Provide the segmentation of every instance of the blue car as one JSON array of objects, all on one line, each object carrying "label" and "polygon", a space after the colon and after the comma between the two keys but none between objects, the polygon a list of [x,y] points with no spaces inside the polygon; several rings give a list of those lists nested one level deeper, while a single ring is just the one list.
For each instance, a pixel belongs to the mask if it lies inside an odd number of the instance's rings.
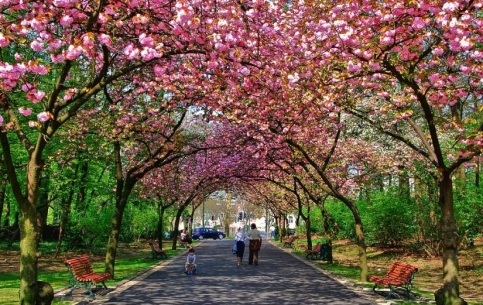
[{"label": "blue car", "polygon": [[193,240],[200,240],[212,238],[213,240],[219,239],[221,240],[227,236],[224,232],[216,230],[212,228],[197,228],[193,230],[192,237]]}]

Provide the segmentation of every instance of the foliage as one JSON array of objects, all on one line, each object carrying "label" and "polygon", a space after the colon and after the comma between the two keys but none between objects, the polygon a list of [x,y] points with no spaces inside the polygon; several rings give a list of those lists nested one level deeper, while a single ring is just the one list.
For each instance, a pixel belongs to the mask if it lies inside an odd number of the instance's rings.
[{"label": "foliage", "polygon": [[329,213],[333,216],[337,225],[338,231],[336,238],[342,239],[346,239],[355,240],[356,236],[354,230],[354,221],[353,216],[349,210],[342,203],[334,199],[330,199],[325,202],[325,207]]},{"label": "foliage", "polygon": [[368,243],[376,243],[380,245],[384,245],[398,246],[412,237],[416,231],[415,218],[416,209],[413,201],[406,197],[400,196],[397,189],[390,189],[386,191],[376,191],[371,194],[370,203],[364,202],[360,202],[358,205],[362,215],[366,236]]},{"label": "foliage", "polygon": [[94,206],[84,211],[80,211],[76,210],[72,211],[70,220],[66,236],[66,240],[71,248],[84,247],[89,248],[94,246],[105,245],[109,236],[111,223],[110,221],[114,212],[114,207],[111,203],[104,206]]},{"label": "foliage", "polygon": [[460,236],[468,238],[470,241],[479,236],[483,233],[483,218],[478,216],[483,214],[483,194],[480,188],[471,183],[466,183],[464,189],[464,191],[456,192],[455,199],[455,205],[456,217],[458,224]]}]

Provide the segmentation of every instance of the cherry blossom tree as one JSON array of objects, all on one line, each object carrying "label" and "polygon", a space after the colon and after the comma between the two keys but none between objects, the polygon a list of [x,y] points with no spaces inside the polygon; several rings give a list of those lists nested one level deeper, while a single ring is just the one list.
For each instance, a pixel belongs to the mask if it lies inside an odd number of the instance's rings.
[{"label": "cherry blossom tree", "polygon": [[[105,88],[128,76],[132,81],[137,76],[153,76],[158,85],[171,92],[179,84],[191,85],[193,94],[215,84],[218,78],[210,78],[207,72],[224,74],[227,79],[234,79],[243,73],[249,73],[243,66],[252,60],[250,54],[260,37],[247,25],[257,18],[257,11],[267,5],[260,1],[255,1],[254,6],[249,9],[236,1],[172,1],[168,0],[146,1],[121,0],[117,1],[74,1],[66,0],[24,1],[0,1],[0,46],[2,56],[0,60],[0,140],[4,162],[12,189],[21,211],[20,227],[21,231],[20,304],[34,304],[37,290],[37,250],[39,238],[39,226],[36,215],[37,200],[39,195],[40,173],[44,167],[45,149],[60,129],[89,104],[93,110]],[[16,157],[11,152],[11,146],[15,142],[21,143],[28,157],[28,163],[25,175],[27,183],[24,187],[20,186],[18,175],[23,175],[13,167]]]},{"label": "cherry blossom tree", "polygon": [[[480,153],[480,142],[481,124],[475,123],[481,115],[479,109],[482,93],[481,45],[482,37],[481,1],[441,1],[423,2],[391,1],[387,2],[362,1],[340,4],[328,3],[315,10],[301,5],[294,9],[300,18],[304,18],[300,28],[310,29],[310,34],[300,36],[300,45],[307,45],[316,47],[310,55],[307,48],[302,48],[304,63],[297,72],[292,73],[293,81],[304,86],[311,86],[313,78],[304,73],[303,67],[321,68],[325,80],[316,84],[325,93],[327,102],[333,103],[371,124],[380,132],[400,141],[426,159],[439,186],[439,204],[442,215],[440,220],[443,249],[443,286],[435,293],[437,304],[465,304],[459,295],[458,262],[457,250],[460,241],[454,214],[452,175],[460,166]],[[401,133],[408,129],[411,133]]]}]

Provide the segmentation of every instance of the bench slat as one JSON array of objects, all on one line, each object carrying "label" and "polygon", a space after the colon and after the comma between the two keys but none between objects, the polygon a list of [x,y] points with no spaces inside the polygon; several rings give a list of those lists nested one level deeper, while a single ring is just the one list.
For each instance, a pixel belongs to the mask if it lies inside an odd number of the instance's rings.
[{"label": "bench slat", "polygon": [[390,298],[391,294],[396,287],[401,287],[405,289],[409,298],[410,294],[410,290],[412,287],[412,280],[415,274],[418,270],[418,267],[406,263],[400,262],[393,262],[388,271],[386,275],[382,276],[377,276],[375,275],[371,276],[369,280],[374,283],[373,291],[375,291],[376,286],[390,287],[390,292],[388,298]]},{"label": "bench slat", "polygon": [[95,285],[100,284],[107,290],[107,287],[104,282],[112,277],[109,273],[95,273],[93,270],[88,256],[81,256],[74,258],[65,260],[65,264],[68,268],[71,278],[69,281],[70,286],[72,287],[70,292],[65,295],[71,295],[73,290],[79,286],[86,288],[89,292],[90,296],[94,296],[93,291],[92,293],[91,285]]},{"label": "bench slat", "polygon": [[152,257],[155,258],[159,256],[161,258],[168,258],[167,253],[169,251],[161,249],[160,250],[159,244],[156,242],[150,242],[149,244],[151,248],[152,252]]}]

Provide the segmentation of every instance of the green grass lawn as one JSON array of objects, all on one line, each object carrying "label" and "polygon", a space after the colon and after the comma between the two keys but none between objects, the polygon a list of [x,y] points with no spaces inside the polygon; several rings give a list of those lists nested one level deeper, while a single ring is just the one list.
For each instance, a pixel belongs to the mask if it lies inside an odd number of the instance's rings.
[{"label": "green grass lawn", "polygon": [[[116,259],[115,274],[115,280],[106,281],[106,286],[114,286],[123,280],[131,278],[137,274],[159,263],[161,260],[151,258],[151,249],[140,249],[137,255],[126,257],[120,257]],[[19,305],[19,272],[5,272],[0,269],[0,304],[5,305]],[[58,290],[67,287],[69,276],[67,269],[61,264],[59,271],[54,271],[45,272],[39,271],[38,276],[38,280],[47,282],[51,284],[54,290]],[[92,265],[95,272],[103,272],[104,268],[104,262],[94,262]],[[60,301],[54,299],[53,304],[57,305],[61,304],[65,305],[79,302],[74,302]],[[171,257],[183,249],[174,250],[168,249],[168,257]]]}]

